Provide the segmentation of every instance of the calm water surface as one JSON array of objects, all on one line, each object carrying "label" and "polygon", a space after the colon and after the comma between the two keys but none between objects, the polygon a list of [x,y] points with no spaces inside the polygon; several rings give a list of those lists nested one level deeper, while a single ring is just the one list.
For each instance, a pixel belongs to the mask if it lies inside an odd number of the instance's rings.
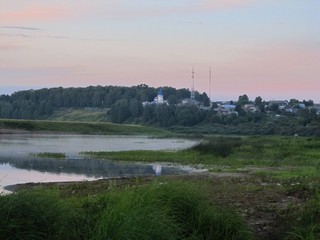
[{"label": "calm water surface", "polygon": [[[111,161],[87,159],[78,154],[82,151],[114,151],[137,150],[175,150],[189,147],[198,142],[194,141],[181,139],[163,139],[151,138],[140,136],[118,136],[74,135],[60,135],[48,134],[44,135],[12,134],[8,135],[4,134],[0,135],[0,187],[5,187],[14,184],[32,182],[47,182],[92,180],[111,177],[134,176],[152,175],[185,173],[191,171],[180,167],[146,164],[126,163]],[[30,153],[38,153],[41,152],[57,152],[66,153],[67,159],[42,159],[30,157]]]}]

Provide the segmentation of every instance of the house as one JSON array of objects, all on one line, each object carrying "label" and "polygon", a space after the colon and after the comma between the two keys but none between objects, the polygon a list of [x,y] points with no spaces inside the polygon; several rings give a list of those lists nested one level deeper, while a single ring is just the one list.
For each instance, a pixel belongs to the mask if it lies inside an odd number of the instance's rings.
[{"label": "house", "polygon": [[178,105],[182,106],[180,105],[185,106],[200,106],[200,102],[199,102],[196,100],[192,98],[185,98],[187,99],[183,99],[181,103]]},{"label": "house", "polygon": [[273,101],[269,101],[269,107],[271,107],[271,106],[276,104],[277,105],[278,105],[280,110],[284,109],[287,105],[288,107],[289,102],[286,100],[271,100]]},{"label": "house", "polygon": [[320,115],[320,104],[314,104],[311,108],[315,109],[317,114]]},{"label": "house", "polygon": [[234,114],[238,115],[238,113],[239,112],[235,111],[236,106],[232,104],[218,104],[218,107],[213,110],[219,114],[224,115],[229,115]]},{"label": "house", "polygon": [[256,105],[252,104],[245,104],[243,107],[243,108],[246,112],[250,112],[255,113],[260,110],[258,108]]}]

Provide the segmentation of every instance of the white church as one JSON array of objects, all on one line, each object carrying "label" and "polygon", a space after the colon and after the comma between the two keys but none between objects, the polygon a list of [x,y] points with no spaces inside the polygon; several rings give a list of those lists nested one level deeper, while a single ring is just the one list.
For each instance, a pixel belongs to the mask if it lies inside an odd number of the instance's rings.
[{"label": "white church", "polygon": [[152,102],[147,102],[149,101],[143,102],[143,106],[150,105],[148,104],[153,104],[157,105],[164,104],[168,105],[168,101],[166,99],[165,101],[163,96],[162,89],[162,88],[160,88],[158,92],[158,94],[154,99]]}]

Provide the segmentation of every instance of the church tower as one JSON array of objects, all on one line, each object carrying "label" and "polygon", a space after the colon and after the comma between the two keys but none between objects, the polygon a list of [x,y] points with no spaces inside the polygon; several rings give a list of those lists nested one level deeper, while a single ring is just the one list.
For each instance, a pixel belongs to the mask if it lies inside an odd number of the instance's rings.
[{"label": "church tower", "polygon": [[160,88],[157,96],[157,102],[159,103],[163,103],[164,101],[162,90],[162,88]]}]

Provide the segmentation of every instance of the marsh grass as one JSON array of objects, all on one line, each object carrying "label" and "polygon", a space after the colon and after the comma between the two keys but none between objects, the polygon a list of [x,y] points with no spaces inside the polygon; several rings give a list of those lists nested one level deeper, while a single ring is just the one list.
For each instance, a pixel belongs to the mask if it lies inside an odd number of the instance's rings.
[{"label": "marsh grass", "polygon": [[292,226],[290,230],[288,232],[286,236],[286,239],[299,240],[315,240],[320,239],[320,193],[318,188],[315,193],[311,199],[307,202],[303,208],[298,214],[299,216]]},{"label": "marsh grass", "polygon": [[64,153],[47,152],[46,152],[41,152],[43,153],[36,153],[30,154],[30,156],[40,158],[49,158],[60,159],[64,159],[66,158],[66,154]]},{"label": "marsh grass", "polygon": [[259,169],[263,169],[262,172],[267,168],[282,169],[279,171],[269,171],[268,174],[281,178],[304,176],[314,176],[320,173],[320,144],[320,138],[307,138],[303,137],[295,138],[291,137],[261,136],[245,137],[240,138],[228,137],[213,137],[205,139],[200,143],[188,149],[171,152],[165,151],[135,151],[113,152],[86,152],[84,154],[94,158],[118,160],[123,161],[150,162],[167,162],[181,164],[201,164],[210,170],[219,169],[225,169],[237,171],[237,169],[252,167]]},{"label": "marsh grass", "polygon": [[153,182],[147,186],[131,187],[119,190],[115,188],[103,193],[75,198],[69,195],[62,196],[57,189],[44,191],[44,189],[18,192],[9,196],[0,196],[0,236],[4,239],[126,239],[182,239],[251,239],[251,233],[239,217],[229,211],[213,206],[209,203],[204,193],[205,189],[196,185],[188,184],[178,181],[164,184]]},{"label": "marsh grass", "polygon": [[17,194],[13,194],[6,196],[0,196],[0,233],[1,239],[69,239],[74,237],[76,233],[75,234],[73,226],[74,220],[74,213],[66,203],[61,201],[55,192],[49,191],[24,191]]}]

